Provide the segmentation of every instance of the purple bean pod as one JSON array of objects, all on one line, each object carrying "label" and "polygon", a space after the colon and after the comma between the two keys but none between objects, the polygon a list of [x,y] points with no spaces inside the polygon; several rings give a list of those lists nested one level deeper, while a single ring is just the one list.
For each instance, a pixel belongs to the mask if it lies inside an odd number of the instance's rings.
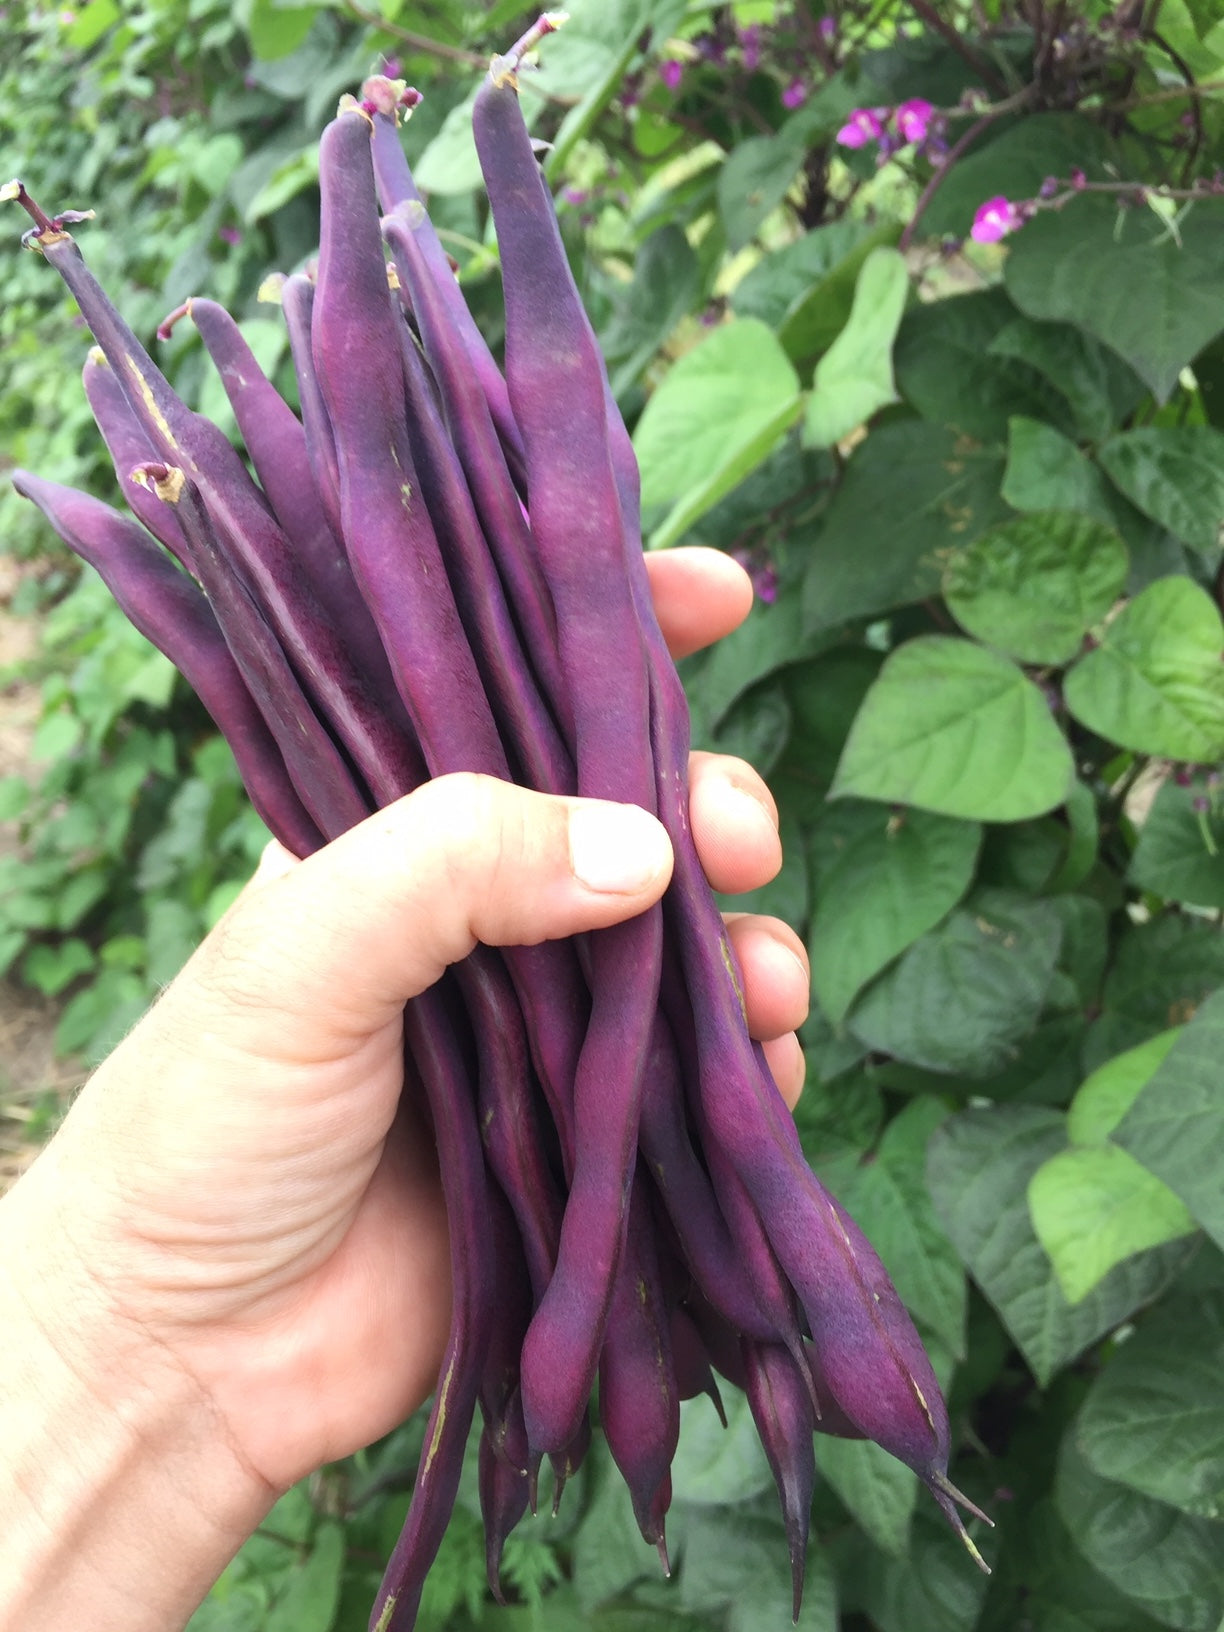
[{"label": "purple bean pod", "polygon": [[[507,311],[507,382],[512,410],[523,437],[534,543],[557,613],[561,665],[573,703],[579,792],[585,796],[629,800],[654,810],[654,780],[647,752],[649,703],[645,666],[623,568],[624,540],[617,493],[606,449],[601,361],[576,293],[558,300],[557,260],[565,261],[550,200],[543,188],[510,76],[494,74],[480,87],[473,113],[473,130],[501,244]],[[523,1353],[524,1410],[533,1446],[554,1451],[571,1439],[589,1395],[623,1247],[645,1069],[658,995],[662,940],[658,908],[590,938],[592,1013],[574,1087],[575,1159],[556,1272],[529,1330]]]},{"label": "purple bean pod", "polygon": [[296,273],[287,278],[281,290],[281,309],[286,325],[297,382],[307,454],[313,477],[313,485],[333,536],[339,540],[342,536],[339,490],[340,486],[339,467],[333,432],[320,389],[313,357],[312,340],[312,320],[315,291],[314,281],[304,273]]},{"label": "purple bean pod", "polygon": [[788,1349],[778,1344],[759,1344],[745,1339],[742,1344],[748,1401],[779,1492],[786,1530],[791,1564],[794,1623],[799,1620],[802,1603],[811,1510],[816,1474],[813,1440],[814,1424],[808,1375],[800,1371]]},{"label": "purple bean pod", "polygon": [[184,567],[191,568],[187,547],[174,511],[130,475],[135,467],[161,456],[136,419],[118,378],[100,348],[91,348],[83,369],[83,382],[91,410],[111,456],[122,495],[137,518]]},{"label": "purple bean pod", "polygon": [[321,847],[324,837],[295,791],[277,743],[252,698],[203,591],[167,557],[138,525],[95,498],[18,470],[12,480],[17,491],[35,502],[67,546],[98,572],[132,624],[176,665],[227,739],[254,807],[270,831],[295,855],[302,857]]}]

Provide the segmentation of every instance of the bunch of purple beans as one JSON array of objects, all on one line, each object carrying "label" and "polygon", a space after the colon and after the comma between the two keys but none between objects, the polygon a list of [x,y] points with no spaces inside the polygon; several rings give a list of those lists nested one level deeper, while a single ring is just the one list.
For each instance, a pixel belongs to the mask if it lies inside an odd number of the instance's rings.
[{"label": "bunch of purple beans", "polygon": [[65,279],[98,343],[85,366],[86,392],[136,521],[94,498],[21,471],[14,479],[71,548],[100,573],[133,623],[179,667],[229,741],[254,806],[287,849],[304,856],[432,776],[470,770],[554,792],[638,803],[662,819],[675,846],[675,875],[662,903],[633,921],[573,941],[473,954],[405,1012],[409,1072],[436,1137],[453,1242],[453,1317],[409,1514],[371,1616],[379,1632],[409,1627],[453,1505],[470,1424],[481,1409],[480,1484],[493,1592],[505,1538],[534,1502],[541,1459],[551,1459],[557,1496],[588,1448],[590,1395],[644,1537],[662,1552],[681,1399],[706,1391],[721,1411],[714,1371],[745,1391],[782,1499],[798,1615],[814,1476],[813,1432],[873,1439],[915,1470],[963,1536],[949,1479],[947,1408],[922,1345],[874,1250],[806,1165],[791,1119],[745,1022],[734,957],[687,830],[687,703],[652,611],[642,553],[636,461],[569,266],[517,93],[523,59],[558,20],[546,15],[490,71],[475,102],[473,128],[499,243],[507,311],[504,377],[475,324],[404,159],[398,116],[418,94],[381,77],[346,99],[320,141],[321,242],[316,275],[290,275],[280,290],[300,398],[300,419],[261,371],[231,316],[207,299],[186,305],[230,397],[251,468],[219,429],[184,406],[96,283],[66,227],[81,214],[45,215],[17,182],[4,189],[36,218],[26,238]]}]

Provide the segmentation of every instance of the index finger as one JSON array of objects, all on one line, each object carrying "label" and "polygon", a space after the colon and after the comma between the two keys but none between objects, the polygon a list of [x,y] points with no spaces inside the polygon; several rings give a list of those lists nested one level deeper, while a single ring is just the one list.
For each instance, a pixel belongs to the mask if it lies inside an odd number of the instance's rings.
[{"label": "index finger", "polygon": [[719,550],[698,546],[685,546],[646,554],[645,559],[658,621],[673,657],[678,659],[715,642],[730,632],[746,619],[754,598],[750,577],[734,559]]}]

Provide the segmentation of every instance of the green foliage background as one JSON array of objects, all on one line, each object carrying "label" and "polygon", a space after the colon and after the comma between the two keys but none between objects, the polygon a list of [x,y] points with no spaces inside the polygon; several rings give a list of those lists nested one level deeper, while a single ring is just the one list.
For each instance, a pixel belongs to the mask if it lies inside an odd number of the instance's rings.
[{"label": "green foliage background", "polygon": [[[996,1573],[980,1578],[901,1468],[869,1446],[821,1439],[805,1630],[1215,1632],[1224,1618],[1224,1083],[1223,630],[1220,614],[1224,447],[1224,28],[1211,0],[1107,4],[580,0],[568,29],[546,43],[531,105],[576,268],[639,451],[651,544],[697,539],[739,553],[767,593],[738,634],[685,666],[698,742],[750,757],[777,790],[789,859],[755,905],[789,919],[809,940],[814,996],[800,1125],[809,1155],[879,1248],[946,1378],[959,1450],[952,1474],[999,1522],[980,1542]],[[82,246],[124,313],[144,336],[189,293],[222,299],[291,392],[278,313],[256,298],[266,272],[298,267],[315,247],[314,143],[337,98],[390,55],[427,96],[405,137],[481,321],[496,339],[499,286],[463,106],[484,58],[531,17],[519,4],[357,5],[91,0],[76,13],[9,4],[0,88],[0,162],[51,208],[96,206]],[[0,966],[66,997],[61,1046],[103,1054],[232,897],[262,842],[225,750],[182,685],[9,491],[0,496],[5,548],[40,564],[24,593],[46,613],[39,782],[0,782],[0,816],[21,819],[29,856],[0,863]],[[658,1632],[786,1625],[786,1546],[764,1457],[733,1394],[725,1433],[704,1400],[687,1405],[669,1536],[678,1579],[663,1584],[598,1445],[555,1520],[527,1522],[506,1553],[510,1608],[486,1597],[473,1469],[426,1596],[422,1627]],[[288,1494],[191,1622],[194,1632],[319,1632],[360,1627],[405,1508],[422,1429],[417,1423]],[[48,269],[18,250],[16,217],[0,315],[0,459],[113,496],[114,481],[76,381],[87,340]],[[914,98],[947,113],[948,163],[905,148],[883,164],[834,140],[850,111]],[[987,198],[1035,199],[1049,176],[1068,197],[997,246],[962,244]],[[162,352],[181,391],[224,419],[224,400],[185,324]]]}]

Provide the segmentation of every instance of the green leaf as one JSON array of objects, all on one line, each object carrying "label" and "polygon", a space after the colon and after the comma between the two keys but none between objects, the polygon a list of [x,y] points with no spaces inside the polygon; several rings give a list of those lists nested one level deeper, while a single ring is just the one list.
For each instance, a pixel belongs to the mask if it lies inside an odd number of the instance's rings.
[{"label": "green leaf", "polygon": [[1118,356],[1088,334],[1066,323],[1040,322],[1018,315],[998,332],[990,343],[991,354],[1022,360],[1047,378],[1070,404],[1079,434],[1094,441],[1104,438],[1138,405],[1147,390],[1143,383]]},{"label": "green leaf", "polygon": [[613,317],[601,335],[601,344],[608,362],[613,394],[618,397],[635,382],[683,316],[699,301],[702,269],[682,229],[671,222],[650,235],[636,253],[632,283],[618,288],[613,298]]},{"label": "green leaf", "polygon": [[248,36],[254,56],[262,60],[275,60],[288,56],[304,43],[318,15],[316,6],[289,6],[277,4],[275,0],[241,0],[235,8],[238,19]]},{"label": "green leaf", "polygon": [[1100,647],[1079,660],[1064,679],[1064,696],[1068,709],[1084,725],[1107,740],[1140,753],[1193,762],[1211,762],[1224,756],[1224,624],[1208,593],[1186,577],[1160,578],[1131,601],[1103,631]]},{"label": "green leaf", "polygon": [[1028,1199],[1035,1232],[1052,1263],[1062,1291],[1070,1305],[1078,1304],[1116,1266],[1133,1255],[1196,1232],[1195,1221],[1178,1197],[1121,1148],[1110,1144],[1061,1151],[1042,1165],[1030,1180]]},{"label": "green leaf", "polygon": [[813,987],[825,1015],[838,1023],[862,987],[951,910],[970,886],[981,840],[981,827],[916,810],[895,817],[877,805],[867,807],[868,828],[842,850],[837,861],[823,877],[809,939]]},{"label": "green leaf", "polygon": [[932,1096],[918,1096],[893,1119],[868,1161],[852,1155],[825,1163],[820,1174],[877,1250],[911,1315],[936,1336],[957,1360],[964,1358],[966,1298],[965,1279],[955,1251],[934,1212],[925,1181],[926,1152],[931,1135],[948,1114],[947,1105]]},{"label": "green leaf", "polygon": [[[862,1584],[863,1602],[872,1626],[882,1632],[970,1632],[977,1624],[987,1592],[987,1580],[981,1571],[968,1566],[964,1546],[955,1534],[921,1508],[915,1516],[915,1541],[909,1557],[881,1559],[879,1566],[866,1572]],[[990,1538],[978,1535],[977,1542],[990,1550]]]},{"label": "green leaf", "polygon": [[1216,1291],[1165,1303],[1158,1319],[1146,1323],[1114,1353],[1087,1395],[1079,1420],[1076,1443],[1095,1473],[1197,1517],[1216,1520],[1224,1516],[1224,1392],[1219,1385],[1224,1361],[1224,1295]]},{"label": "green leaf", "polygon": [[1216,1632],[1224,1613],[1224,1574],[1219,1563],[1224,1553],[1224,1526],[1187,1515],[1101,1476],[1086,1461],[1072,1433],[1065,1436],[1059,1458],[1055,1500],[1079,1551],[1103,1576],[1162,1623],[1186,1632]]},{"label": "green leaf", "polygon": [[1216,552],[1224,519],[1224,433],[1208,425],[1149,426],[1112,436],[1098,451],[1098,461],[1119,490],[1141,511],[1195,549]]},{"label": "green leaf", "polygon": [[764,255],[731,292],[730,303],[737,316],[758,318],[774,330],[783,329],[789,315],[808,299],[811,292],[853,255],[853,271],[849,276],[845,306],[837,318],[828,319],[832,324],[820,350],[831,340],[848,313],[858,269],[869,250],[882,241],[895,241],[896,233],[882,234],[880,229],[846,219],[816,228],[795,241]]},{"label": "green leaf", "polygon": [[276,166],[248,203],[243,213],[246,221],[253,223],[273,214],[285,204],[318,181],[318,149],[313,145],[287,157]]},{"label": "green leaf", "polygon": [[1210,789],[1201,775],[1184,787],[1173,777],[1163,782],[1140,830],[1139,839],[1127,873],[1128,881],[1167,900],[1216,911],[1224,910],[1224,815],[1217,790]]},{"label": "green leaf", "polygon": [[1090,516],[1103,524],[1115,525],[1117,511],[1126,509],[1094,464],[1072,440],[1044,422],[1013,415],[1008,425],[1008,458],[1002,493],[1007,503],[1022,511],[1071,511]]},{"label": "green leaf", "polygon": [[988,198],[1001,194],[1014,201],[1036,197],[1044,178],[1052,174],[1066,176],[1075,165],[1095,174],[1102,162],[1112,156],[1113,148],[1098,122],[1089,115],[1063,112],[1029,113],[1014,121],[1002,122],[986,130],[950,170],[921,220],[922,235],[966,237],[976,210]]},{"label": "green leaf", "polygon": [[1081,1146],[1097,1145],[1110,1137],[1141,1090],[1155,1073],[1180,1034],[1180,1028],[1171,1028],[1115,1056],[1088,1076],[1078,1089],[1068,1110],[1067,1133],[1071,1144]]},{"label": "green leaf", "polygon": [[[1015,1568],[1008,1569],[1013,1601],[1003,1609],[1013,1618],[990,1619],[990,1627],[999,1629],[1022,1625],[1024,1621],[1044,1632],[1159,1632],[1160,1624],[1142,1613],[1135,1602],[1125,1597],[1086,1561],[1050,1499],[1045,1497],[1026,1512],[1024,1523],[1015,1527],[1014,1548],[1020,1555]],[[1003,1560],[1004,1569],[1011,1563],[1011,1547]]]},{"label": "green leaf", "polygon": [[877,248],[866,258],[859,274],[851,313],[846,325],[817,364],[804,422],[804,443],[810,447],[831,447],[870,418],[878,409],[897,400],[892,367],[892,348],[908,294],[909,278],[904,258],[893,248]]},{"label": "green leaf", "polygon": [[1065,802],[1074,773],[1072,755],[1041,690],[1009,659],[964,640],[935,634],[908,641],[890,655],[853,724],[830,797],[850,795],[902,803],[971,820],[1016,821],[1039,815]]},{"label": "green leaf", "polygon": [[1199,1004],[1224,983],[1224,939],[1213,925],[1178,913],[1167,913],[1155,920],[1127,927],[1115,942],[1114,960],[1102,991],[1102,1014],[1093,1025],[1085,1050],[1084,1065],[1090,1070],[1117,1053],[1192,1018]]},{"label": "green leaf", "polygon": [[1009,1331],[1041,1385],[1159,1293],[1186,1258],[1186,1247],[1174,1243],[1120,1264],[1080,1303],[1072,1307],[1060,1291],[1053,1269],[1034,1232],[1027,1202],[1028,1183],[1036,1169],[1065,1146],[1065,1118],[1054,1110],[1020,1105],[998,1105],[965,1111],[946,1121],[931,1137],[927,1171],[934,1204],[965,1265]]},{"label": "green leaf", "polygon": [[730,251],[737,252],[751,242],[765,221],[784,200],[803,163],[804,148],[793,132],[784,129],[775,135],[750,137],[732,148],[720,172],[717,189],[718,207],[726,232]]},{"label": "green leaf", "polygon": [[75,15],[64,36],[66,44],[73,50],[86,51],[100,40],[107,31],[122,21],[121,13],[114,0],[88,0],[87,4]]},{"label": "green leaf", "polygon": [[968,633],[1027,664],[1063,664],[1076,654],[1087,631],[1104,617],[1125,585],[1128,563],[1125,545],[1112,528],[1085,516],[1054,510],[1025,516],[985,534],[953,555],[944,574],[944,590],[949,609]]},{"label": "green leaf", "polygon": [[1202,205],[1184,213],[1179,225],[1180,245],[1150,211],[1117,208],[1106,199],[1084,197],[1063,213],[1037,215],[1014,240],[1005,264],[1006,286],[1019,308],[1034,319],[1070,322],[1112,348],[1143,378],[1161,401],[1170,397],[1181,371],[1224,327],[1224,287],[1218,273],[1224,254],[1224,217]]},{"label": "green leaf", "polygon": [[81,975],[87,973],[94,967],[95,959],[92,949],[83,941],[77,938],[69,938],[56,945],[40,944],[33,947],[22,964],[22,979],[48,996],[56,996]]},{"label": "green leaf", "polygon": [[267,1632],[330,1632],[339,1598],[345,1551],[344,1528],[336,1522],[324,1519],[315,1534],[310,1551],[305,1560],[293,1567],[285,1591],[278,1598],[266,1623]]},{"label": "green leaf", "polygon": [[911,1524],[919,1493],[918,1481],[912,1471],[871,1441],[843,1440],[817,1434],[814,1446],[818,1470],[873,1543],[890,1556],[905,1557],[909,1551]]},{"label": "green leaf", "polygon": [[1218,1245],[1224,1245],[1224,1189],[1221,1185],[1220,1158],[1224,1137],[1224,991],[1218,991],[1204,1002],[1189,1023],[1180,1030],[1169,1052],[1139,1094],[1114,1133],[1114,1140],[1173,1190]]},{"label": "green leaf", "polygon": [[652,549],[674,542],[692,523],[765,458],[802,410],[797,375],[771,332],[757,320],[747,319],[724,324],[675,364],[649,398],[633,437],[642,475],[642,503],[645,511],[671,504],[671,511],[650,538]]},{"label": "green leaf", "polygon": [[[680,1605],[687,1613],[709,1618],[704,1624],[725,1626],[727,1632],[760,1632],[763,1627],[791,1624],[791,1579],[785,1539],[778,1520],[738,1509],[708,1507],[683,1515],[683,1546],[679,1588]],[[800,1632],[835,1632],[838,1625],[834,1582],[827,1562],[817,1549],[810,1549],[802,1612],[796,1625]]]},{"label": "green leaf", "polygon": [[805,821],[822,820],[829,810],[825,802],[848,731],[881,665],[881,655],[865,647],[842,646],[785,670],[781,679],[792,713],[791,736],[774,776],[778,791]]},{"label": "green leaf", "polygon": [[787,355],[802,369],[824,352],[844,325],[850,312],[861,266],[868,255],[877,247],[896,243],[901,231],[896,223],[885,223],[856,238],[854,244],[820,276],[788,310],[778,326],[778,338]]},{"label": "green leaf", "polygon": [[1003,892],[981,892],[915,944],[862,997],[847,1017],[850,1031],[873,1050],[927,1069],[983,1079],[1005,1068],[1016,1055],[1019,1043],[1035,1027],[1053,978],[1061,939],[1061,925],[1048,904]]},{"label": "green leaf", "polygon": [[1069,412],[1064,400],[1042,375],[1022,361],[994,353],[990,348],[998,332],[1015,317],[1015,308],[1000,287],[916,305],[907,312],[898,335],[894,358],[898,390],[924,420],[955,429],[985,442],[1001,442],[1006,438],[1008,421],[1014,415],[1069,422]]},{"label": "green leaf", "polygon": [[773,1484],[772,1475],[744,1393],[724,1383],[722,1391],[728,1426],[724,1429],[706,1398],[682,1402],[680,1442],[671,1470],[675,1500],[695,1505],[740,1504]]},{"label": "green leaf", "polygon": [[854,618],[869,617],[938,594],[947,552],[1010,515],[998,492],[1003,470],[1002,456],[944,428],[912,420],[878,426],[856,449],[812,543],[803,593],[804,620],[810,629],[832,628]]}]

